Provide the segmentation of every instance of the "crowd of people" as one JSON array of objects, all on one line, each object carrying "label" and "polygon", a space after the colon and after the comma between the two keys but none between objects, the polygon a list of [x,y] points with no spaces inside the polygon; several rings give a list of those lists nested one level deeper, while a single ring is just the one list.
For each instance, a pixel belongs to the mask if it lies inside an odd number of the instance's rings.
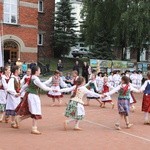
[{"label": "crowd of people", "polygon": [[[37,127],[37,123],[39,119],[42,119],[41,102],[39,95],[39,89],[41,89],[48,92],[48,96],[52,101],[52,107],[56,106],[56,99],[58,102],[58,106],[62,105],[62,101],[63,93],[70,93],[71,97],[68,100],[67,107],[64,115],[68,118],[64,123],[64,127],[66,131],[68,123],[75,122],[74,130],[82,130],[79,126],[80,121],[84,118],[85,114],[84,106],[89,106],[91,100],[96,100],[101,108],[105,108],[106,103],[111,104],[113,110],[115,104],[111,97],[112,94],[118,93],[118,97],[117,104],[119,115],[120,116],[115,125],[116,130],[121,130],[120,120],[123,118],[125,121],[126,127],[129,128],[133,125],[129,119],[129,113],[130,107],[133,112],[135,108],[134,103],[136,103],[135,97],[133,92],[143,93],[143,98],[142,109],[145,113],[144,120],[144,124],[150,125],[149,115],[150,111],[150,72],[147,73],[147,79],[142,85],[142,74],[139,70],[138,72],[135,71],[131,73],[127,70],[125,73],[121,73],[118,71],[111,72],[109,76],[107,73],[95,72],[97,71],[93,70],[89,73],[89,68],[86,62],[84,64],[82,72],[82,76],[79,75],[78,63],[76,61],[76,67],[74,67],[72,72],[64,76],[62,72],[63,70],[63,66],[59,60],[58,66],[60,70],[55,70],[54,75],[44,82],[41,82],[39,78],[40,73],[40,69],[38,66],[34,65],[25,72],[24,76],[21,80],[19,76],[20,72],[20,67],[15,65],[11,67],[8,65],[4,67],[0,75],[0,122],[10,122],[10,126],[15,129],[19,127],[21,121],[28,118],[32,118],[33,122],[32,123],[31,133],[37,135],[41,134]],[[84,102],[84,94],[87,98],[88,101]]]}]

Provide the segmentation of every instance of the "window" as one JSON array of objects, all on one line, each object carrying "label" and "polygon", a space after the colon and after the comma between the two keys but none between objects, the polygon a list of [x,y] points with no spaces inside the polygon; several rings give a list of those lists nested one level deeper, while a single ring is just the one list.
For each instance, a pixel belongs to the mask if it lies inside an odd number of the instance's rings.
[{"label": "window", "polygon": [[41,45],[39,46],[43,45],[43,34],[38,34],[38,45]]},{"label": "window", "polygon": [[39,0],[38,3],[38,12],[43,12],[43,0]]},{"label": "window", "polygon": [[3,10],[4,12],[4,23],[15,24],[17,24],[18,16],[18,0],[4,0]]}]

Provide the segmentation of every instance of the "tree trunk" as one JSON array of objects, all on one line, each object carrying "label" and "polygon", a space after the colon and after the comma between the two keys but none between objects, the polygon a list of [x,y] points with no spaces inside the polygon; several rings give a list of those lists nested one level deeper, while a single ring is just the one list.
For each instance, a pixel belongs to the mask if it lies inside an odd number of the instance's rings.
[{"label": "tree trunk", "polygon": [[140,62],[140,48],[137,48],[137,62]]}]

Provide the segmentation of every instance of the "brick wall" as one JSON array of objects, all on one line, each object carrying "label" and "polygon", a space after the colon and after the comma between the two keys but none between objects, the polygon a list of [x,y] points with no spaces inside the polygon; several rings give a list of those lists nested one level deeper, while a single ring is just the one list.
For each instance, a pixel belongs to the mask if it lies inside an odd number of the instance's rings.
[{"label": "brick wall", "polygon": [[54,15],[55,5],[55,0],[44,0],[44,11],[43,13],[39,13],[38,16],[38,27],[39,33],[42,32],[44,36],[43,45],[44,46],[38,46],[38,56],[40,60],[42,60],[46,58],[51,58],[49,57],[53,56],[52,42],[53,26]]},{"label": "brick wall", "polygon": [[20,0],[22,1],[32,3],[37,3],[38,0]]},{"label": "brick wall", "polygon": [[[15,36],[23,41],[24,45],[23,50],[21,46],[20,58],[21,56],[21,61],[27,61],[27,62],[32,60],[37,61],[37,43],[38,25],[38,10],[37,8],[38,0],[20,0],[19,3],[18,19],[18,23],[17,25],[7,24],[3,24],[3,35],[5,36],[10,35]],[[3,4],[1,0],[0,1],[0,20],[3,20]],[[15,42],[15,39],[11,39],[11,36],[9,36],[7,40],[14,40]],[[31,48],[31,53],[30,51]],[[17,40],[16,42],[18,42]],[[34,52],[33,50],[34,48]],[[26,3],[27,2],[29,3]]]},{"label": "brick wall", "polygon": [[33,61],[32,60],[36,62],[37,60],[37,54],[35,53],[28,53],[26,52],[22,53],[22,51],[20,56],[22,56],[20,58],[23,63],[24,61],[29,63]]}]

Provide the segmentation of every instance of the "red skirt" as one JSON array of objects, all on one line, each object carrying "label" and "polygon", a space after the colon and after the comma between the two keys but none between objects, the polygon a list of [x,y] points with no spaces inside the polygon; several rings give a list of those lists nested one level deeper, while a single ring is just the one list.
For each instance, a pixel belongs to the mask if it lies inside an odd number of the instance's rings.
[{"label": "red skirt", "polygon": [[62,98],[64,96],[62,95],[53,95],[47,94],[48,97],[53,98]]},{"label": "red skirt", "polygon": [[28,93],[26,93],[23,98],[22,100],[15,110],[16,114],[21,116],[30,115],[31,115],[30,110],[29,112],[28,102],[27,98],[28,100]]},{"label": "red skirt", "polygon": [[25,116],[29,115],[32,117],[30,118],[37,119],[42,119],[42,116],[40,115],[31,114],[29,110],[28,101],[28,94],[30,93],[26,93],[23,98],[22,100],[15,110],[16,114],[21,116]]},{"label": "red skirt", "polygon": [[143,97],[142,107],[142,111],[147,112],[149,112],[150,114],[150,95],[148,95],[144,94]]},{"label": "red skirt", "polygon": [[111,103],[113,101],[111,100],[108,100],[104,101],[101,102],[105,103]]}]

